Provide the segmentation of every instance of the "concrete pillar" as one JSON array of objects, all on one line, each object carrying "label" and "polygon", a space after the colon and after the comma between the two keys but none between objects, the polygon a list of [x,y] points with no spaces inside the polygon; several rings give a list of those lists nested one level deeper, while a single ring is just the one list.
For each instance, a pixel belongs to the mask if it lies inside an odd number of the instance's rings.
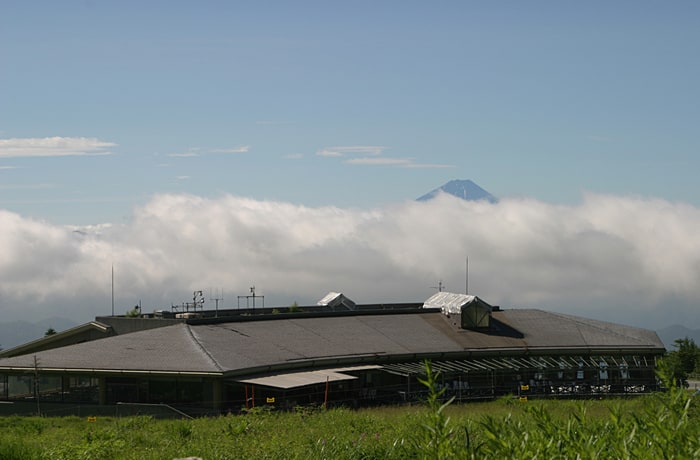
[{"label": "concrete pillar", "polygon": [[220,379],[213,379],[212,382],[213,409],[221,409],[223,400],[223,381]]},{"label": "concrete pillar", "polygon": [[99,404],[102,405],[106,405],[107,403],[107,397],[106,378],[104,377],[100,377],[98,378],[99,400]]},{"label": "concrete pillar", "polygon": [[62,375],[61,378],[61,402],[65,402],[65,396],[70,390],[70,377],[66,375]]}]

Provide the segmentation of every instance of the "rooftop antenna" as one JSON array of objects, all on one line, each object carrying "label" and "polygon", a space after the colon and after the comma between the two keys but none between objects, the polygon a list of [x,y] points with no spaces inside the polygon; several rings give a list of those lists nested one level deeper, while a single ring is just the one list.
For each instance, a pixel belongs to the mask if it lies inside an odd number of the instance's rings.
[{"label": "rooftop antenna", "polygon": [[439,291],[437,292],[442,292],[444,287],[442,280],[440,280],[438,284],[438,286],[431,286],[431,289],[436,289]]},{"label": "rooftop antenna", "polygon": [[111,272],[111,316],[114,316],[114,267],[112,263]]},{"label": "rooftop antenna", "polygon": [[262,298],[262,306],[264,309],[264,296],[265,295],[261,296],[255,294],[255,286],[251,286],[253,287],[250,287],[250,293],[252,294],[245,296],[238,296],[238,307],[240,310],[240,300],[243,298],[247,299],[246,300],[246,308],[248,308],[250,299],[252,298],[252,303],[253,311],[255,308],[255,301],[256,297],[258,298]]},{"label": "rooftop antenna", "polygon": [[192,304],[195,312],[198,306],[202,311],[205,301],[203,291],[199,290],[195,291],[193,291],[193,302]]},{"label": "rooftop antenna", "polygon": [[[215,317],[218,317],[218,309],[219,301],[223,301],[223,289],[220,294],[222,296],[220,297],[211,298],[210,300],[214,300],[215,302]],[[218,291],[217,294],[218,296]]]},{"label": "rooftop antenna", "polygon": [[469,259],[467,255],[466,259],[466,263],[465,282],[465,294],[468,295],[469,295]]}]

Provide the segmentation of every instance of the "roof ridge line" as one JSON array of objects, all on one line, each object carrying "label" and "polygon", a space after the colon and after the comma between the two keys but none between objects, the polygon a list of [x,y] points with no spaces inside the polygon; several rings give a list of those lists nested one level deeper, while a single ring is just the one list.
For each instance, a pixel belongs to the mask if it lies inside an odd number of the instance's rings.
[{"label": "roof ridge line", "polygon": [[[644,344],[644,341],[636,337],[631,336],[622,334],[609,328],[604,328],[597,324],[592,324],[582,321],[582,319],[599,323],[610,324],[614,326],[618,324],[605,321],[585,318],[581,318],[574,315],[570,315],[557,312],[549,312],[552,314],[568,318],[569,319],[577,324],[577,326],[584,325],[612,334],[616,336],[625,338],[629,340],[633,340],[640,344]],[[641,331],[646,329],[640,328],[636,328],[632,326],[624,326],[627,328],[631,327]],[[581,334],[580,328],[577,327],[579,334]]]},{"label": "roof ridge line", "polygon": [[211,361],[219,371],[224,372],[223,368],[218,362],[208,351],[192,332],[191,325],[185,324],[186,329],[188,333],[194,342],[200,349]]}]

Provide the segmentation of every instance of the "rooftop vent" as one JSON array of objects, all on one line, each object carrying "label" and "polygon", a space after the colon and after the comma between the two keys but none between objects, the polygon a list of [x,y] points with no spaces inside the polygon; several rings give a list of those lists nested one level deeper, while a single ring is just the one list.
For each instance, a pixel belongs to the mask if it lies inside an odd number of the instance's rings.
[{"label": "rooftop vent", "polygon": [[465,329],[489,329],[491,325],[491,314],[492,310],[491,306],[477,298],[475,300],[462,307],[461,318],[461,327]]},{"label": "rooftop vent", "polygon": [[317,305],[327,307],[334,311],[337,310],[356,310],[356,304],[351,300],[345,296],[341,293],[333,292],[329,292],[325,297],[317,302]]},{"label": "rooftop vent", "polygon": [[463,329],[489,329],[491,325],[491,314],[493,307],[476,296],[470,295],[445,292],[439,292],[434,295],[425,301],[423,308],[440,308],[443,314],[448,316],[455,315],[460,315],[461,319],[460,324]]}]

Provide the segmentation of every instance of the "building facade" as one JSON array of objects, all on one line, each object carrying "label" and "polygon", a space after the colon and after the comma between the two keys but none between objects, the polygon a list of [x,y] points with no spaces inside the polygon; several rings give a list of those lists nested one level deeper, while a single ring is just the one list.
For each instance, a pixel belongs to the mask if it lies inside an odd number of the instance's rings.
[{"label": "building facade", "polygon": [[[97,318],[93,327],[83,326],[70,333],[4,351],[0,363],[0,410],[39,405],[45,409],[72,405],[106,407],[117,405],[167,404],[189,414],[214,414],[267,405],[282,409],[311,404],[362,406],[420,401],[426,391],[419,382],[427,359],[440,374],[440,385],[458,400],[488,399],[510,394],[522,397],[581,397],[644,393],[656,389],[655,361],[665,353],[664,345],[653,331],[533,309],[499,309],[474,296],[440,293],[422,304],[358,306],[354,309],[301,307],[299,312],[245,311],[177,320],[158,318]],[[95,339],[94,327],[102,331]]]}]

